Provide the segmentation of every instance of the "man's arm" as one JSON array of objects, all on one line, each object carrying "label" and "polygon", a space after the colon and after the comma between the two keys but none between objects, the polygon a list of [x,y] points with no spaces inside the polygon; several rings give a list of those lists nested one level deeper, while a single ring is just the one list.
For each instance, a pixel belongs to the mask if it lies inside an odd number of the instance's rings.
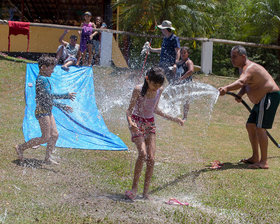
[{"label": "man's arm", "polygon": [[176,59],[175,63],[179,62],[180,60],[180,48],[175,48],[176,55]]},{"label": "man's arm", "polygon": [[241,74],[240,78],[234,82],[226,86],[222,87],[219,88],[220,95],[224,95],[228,92],[234,90],[240,89],[241,88],[241,90],[239,92],[239,94],[243,94],[244,96],[245,92],[245,88],[247,84],[249,79],[250,79],[250,76],[248,72],[247,72],[245,76],[245,74]]},{"label": "man's arm", "polygon": [[161,53],[161,48],[153,48],[151,47],[149,48],[150,52],[157,53]]}]

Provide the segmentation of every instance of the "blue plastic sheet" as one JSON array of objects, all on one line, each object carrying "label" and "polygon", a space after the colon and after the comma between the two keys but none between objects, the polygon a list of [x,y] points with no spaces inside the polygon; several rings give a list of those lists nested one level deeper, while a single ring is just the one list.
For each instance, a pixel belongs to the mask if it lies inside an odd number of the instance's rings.
[{"label": "blue plastic sheet", "polygon": [[[73,108],[73,113],[68,114],[54,106],[52,111],[54,116],[59,134],[58,140],[56,144],[57,147],[73,148],[97,150],[127,150],[127,147],[119,137],[109,131],[101,115],[98,110],[95,99],[93,75],[93,71],[91,67],[77,67],[71,66],[69,72],[62,70],[61,66],[57,65],[52,75],[49,79],[54,93],[60,93],[75,92],[77,93],[75,101],[67,100],[69,99],[58,100],[59,102],[67,104]],[[25,95],[26,101],[25,114],[23,122],[23,133],[26,142],[32,138],[41,136],[41,132],[38,120],[36,119],[34,114],[36,106],[35,97],[35,88],[36,78],[39,72],[38,64],[27,64],[26,74]]]}]

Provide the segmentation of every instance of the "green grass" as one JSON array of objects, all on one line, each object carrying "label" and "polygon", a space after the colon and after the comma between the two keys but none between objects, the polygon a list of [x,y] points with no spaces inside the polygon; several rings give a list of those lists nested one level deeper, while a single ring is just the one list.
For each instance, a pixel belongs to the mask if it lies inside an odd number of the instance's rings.
[{"label": "green grass", "polygon": [[[251,152],[245,127],[248,112],[241,104],[237,104],[231,96],[220,97],[213,110],[211,122],[209,126],[199,103],[191,106],[189,117],[185,127],[180,127],[175,124],[157,117],[157,129],[158,127],[156,162],[151,188],[152,201],[137,200],[133,204],[123,200],[124,191],[131,187],[133,166],[137,155],[124,119],[120,120],[124,115],[122,108],[112,116],[108,114],[103,117],[109,129],[120,136],[131,150],[130,152],[114,152],[66,149],[57,149],[56,156],[61,157],[59,166],[50,166],[42,165],[41,161],[44,157],[44,148],[26,150],[25,156],[30,160],[29,166],[24,167],[17,165],[13,145],[23,142],[23,136],[21,128],[25,105],[24,101],[25,63],[5,59],[0,57],[0,161],[0,223],[146,223],[280,223],[280,201],[279,184],[280,164],[279,159],[280,151],[273,144],[269,142],[269,170],[253,170],[247,169],[247,165],[237,163],[240,159],[250,156]],[[95,68],[95,78],[97,84],[101,80],[115,84],[117,79],[128,74],[114,75],[112,69]],[[224,77],[199,75],[194,78],[201,82],[208,83],[216,87],[232,82],[234,79]],[[172,196],[190,203],[189,207],[176,207],[163,204]],[[270,132],[276,140],[280,140],[280,117],[278,111],[274,126]],[[212,170],[208,169],[210,162],[217,159],[225,163],[221,170]],[[140,180],[139,193],[143,190],[144,170]]]}]

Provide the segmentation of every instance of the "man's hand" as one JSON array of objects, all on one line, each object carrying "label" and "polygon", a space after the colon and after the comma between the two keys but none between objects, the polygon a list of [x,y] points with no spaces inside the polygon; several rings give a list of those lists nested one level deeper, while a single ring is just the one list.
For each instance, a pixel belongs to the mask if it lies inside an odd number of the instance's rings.
[{"label": "man's hand", "polygon": [[221,87],[218,89],[221,96],[225,95],[227,91],[227,88],[225,87]]}]

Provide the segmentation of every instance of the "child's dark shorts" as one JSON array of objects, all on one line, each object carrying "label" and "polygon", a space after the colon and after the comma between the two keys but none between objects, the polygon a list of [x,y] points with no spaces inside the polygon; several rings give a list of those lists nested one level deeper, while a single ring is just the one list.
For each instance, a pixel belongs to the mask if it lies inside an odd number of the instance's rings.
[{"label": "child's dark shorts", "polygon": [[45,109],[41,107],[36,107],[35,114],[36,119],[38,120],[38,119],[46,116],[50,116],[52,115],[51,111]]},{"label": "child's dark shorts", "polygon": [[132,131],[131,127],[130,129],[129,127],[131,134],[131,139],[133,143],[136,137],[142,137],[146,138],[151,134],[156,134],[156,128],[154,120],[154,117],[146,119],[135,115],[132,115],[132,121],[136,123],[137,125],[137,131]]},{"label": "child's dark shorts", "polygon": [[271,129],[274,121],[275,116],[280,100],[280,91],[275,92],[267,93],[261,101],[257,104],[255,104],[251,112],[247,121],[247,123],[252,123],[256,124],[258,128]]}]

